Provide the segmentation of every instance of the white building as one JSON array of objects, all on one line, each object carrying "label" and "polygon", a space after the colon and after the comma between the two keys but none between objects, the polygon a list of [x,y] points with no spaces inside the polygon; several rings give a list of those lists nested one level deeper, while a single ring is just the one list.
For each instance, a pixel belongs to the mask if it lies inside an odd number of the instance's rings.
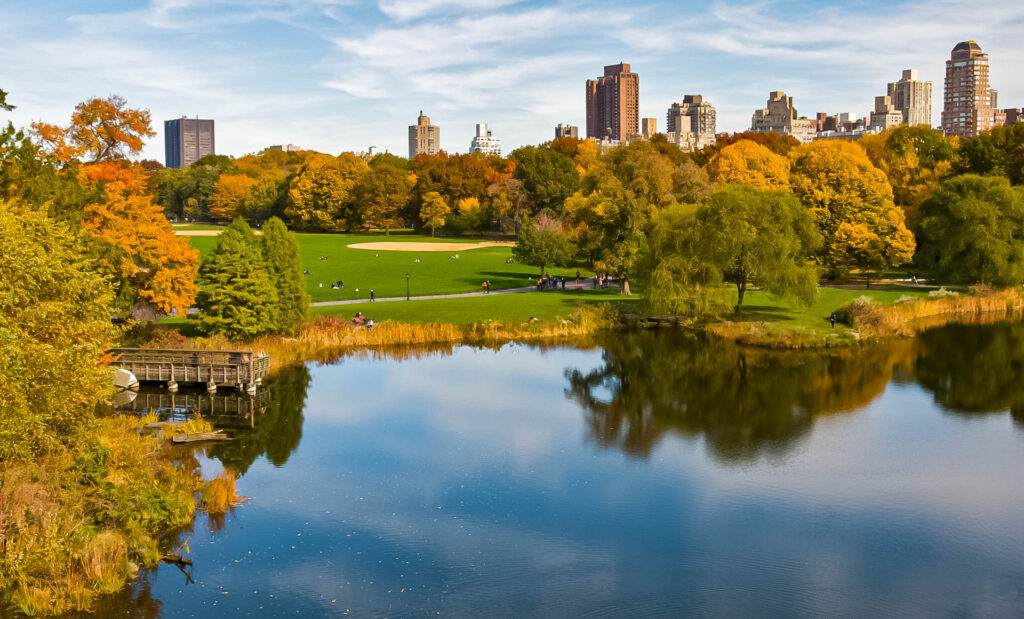
[{"label": "white building", "polygon": [[469,152],[470,154],[477,153],[500,156],[501,154],[501,140],[493,137],[486,123],[478,123],[476,126],[476,135],[472,140]]}]

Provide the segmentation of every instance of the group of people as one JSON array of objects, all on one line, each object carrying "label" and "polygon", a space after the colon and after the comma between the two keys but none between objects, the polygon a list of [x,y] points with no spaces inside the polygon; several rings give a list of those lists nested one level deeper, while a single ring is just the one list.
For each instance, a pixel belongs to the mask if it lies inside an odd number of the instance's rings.
[{"label": "group of people", "polygon": [[537,291],[552,290],[560,288],[564,290],[566,286],[566,279],[563,277],[555,277],[545,274],[536,281]]},{"label": "group of people", "polygon": [[361,312],[356,312],[355,316],[351,320],[352,324],[356,326],[362,326],[368,329],[372,329],[375,325],[375,324],[372,318],[369,319],[362,315]]}]

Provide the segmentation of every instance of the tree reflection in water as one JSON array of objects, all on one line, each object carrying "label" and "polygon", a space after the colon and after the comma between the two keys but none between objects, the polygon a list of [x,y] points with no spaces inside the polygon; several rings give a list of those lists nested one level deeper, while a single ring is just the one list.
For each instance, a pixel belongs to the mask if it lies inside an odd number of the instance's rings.
[{"label": "tree reflection in water", "polygon": [[212,444],[207,455],[220,461],[225,467],[241,475],[245,473],[257,458],[263,455],[277,467],[284,465],[301,440],[307,389],[311,380],[310,374],[305,365],[296,365],[281,369],[267,381],[264,388],[270,392],[270,401],[264,413],[256,415],[252,428],[239,428],[233,434],[235,440]]},{"label": "tree reflection in water", "polygon": [[1024,425],[1024,322],[984,325],[952,325],[924,332],[918,338],[918,351],[914,368],[915,379],[925,388],[933,393],[936,403],[948,410],[960,413],[983,413],[1011,411],[1014,421]]},{"label": "tree reflection in water", "polygon": [[604,343],[603,367],[585,374],[574,368],[566,371],[569,386],[565,394],[583,406],[592,436],[603,446],[620,448],[630,455],[646,457],[666,433],[704,437],[714,456],[726,461],[744,462],[765,455],[783,455],[811,428],[815,415],[852,410],[866,404],[883,391],[897,364],[910,358],[913,343],[909,340],[823,352],[779,352],[746,348],[709,338],[679,331],[616,333]]}]

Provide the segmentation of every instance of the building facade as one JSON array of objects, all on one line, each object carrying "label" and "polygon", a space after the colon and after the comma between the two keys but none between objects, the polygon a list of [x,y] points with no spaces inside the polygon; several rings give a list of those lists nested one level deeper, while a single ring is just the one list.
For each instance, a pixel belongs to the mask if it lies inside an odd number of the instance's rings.
[{"label": "building facade", "polygon": [[755,110],[752,116],[751,130],[761,133],[775,132],[784,135],[791,135],[802,143],[809,143],[817,136],[817,121],[799,117],[798,112],[793,103],[793,97],[787,97],[784,91],[772,91],[769,96],[766,108]]},{"label": "building facade", "polygon": [[587,136],[591,138],[624,141],[639,134],[639,76],[632,72],[629,64],[622,63],[604,67],[604,75],[596,80],[586,80],[586,102]]},{"label": "building facade", "polygon": [[431,124],[429,117],[425,116],[421,110],[417,120],[417,124],[408,127],[409,149],[409,158],[411,159],[420,154],[435,155],[440,151],[440,131],[439,127]]},{"label": "building facade", "polygon": [[577,139],[579,138],[578,127],[576,126],[565,124],[558,124],[555,129],[555,139],[559,139],[565,137],[569,137]]},{"label": "building facade", "polygon": [[215,154],[214,121],[209,119],[192,119],[184,117],[178,119],[165,121],[165,166],[171,168],[185,168],[206,155]]},{"label": "building facade", "polygon": [[888,95],[875,97],[875,105],[873,110],[870,115],[869,128],[876,129],[882,131],[889,129],[904,123],[904,112],[893,105],[892,98]]},{"label": "building facade", "polygon": [[486,123],[478,123],[476,126],[476,136],[472,139],[469,154],[477,153],[500,156],[501,154],[501,142],[499,138],[494,138]]},{"label": "building facade", "polygon": [[682,102],[673,103],[668,109],[666,116],[666,134],[671,142],[676,144],[686,152],[696,150],[715,143],[716,139],[716,109],[708,102],[703,100],[702,95],[684,95]]},{"label": "building facade", "polygon": [[296,145],[290,144],[282,144],[280,145],[272,145],[267,148],[270,149],[279,150],[287,153],[296,152],[303,150],[302,148]]},{"label": "building facade", "polygon": [[1024,122],[1024,108],[1008,108],[1003,110],[1004,119],[1004,125],[1009,126],[1020,122]]},{"label": "building facade", "polygon": [[902,72],[900,81],[888,83],[887,88],[887,94],[891,99],[893,107],[901,111],[904,117],[903,122],[912,125],[932,125],[932,82],[918,80],[918,72],[914,69],[907,69]]},{"label": "building facade", "polygon": [[944,104],[942,115],[942,129],[945,136],[973,137],[1004,122],[1004,114],[993,104],[994,94],[989,84],[989,68],[988,57],[975,41],[965,41],[957,44],[952,50],[950,60],[946,61]]},{"label": "building facade", "polygon": [[649,139],[658,133],[657,128],[657,118],[643,118],[641,121],[641,134],[644,139]]}]

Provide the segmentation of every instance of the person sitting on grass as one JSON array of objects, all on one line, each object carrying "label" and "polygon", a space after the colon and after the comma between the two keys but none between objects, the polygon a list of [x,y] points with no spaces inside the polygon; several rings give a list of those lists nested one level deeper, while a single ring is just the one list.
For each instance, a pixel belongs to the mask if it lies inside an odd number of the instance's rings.
[{"label": "person sitting on grass", "polygon": [[359,326],[365,323],[365,319],[360,312],[356,312],[355,316],[353,317],[351,322],[355,325]]},{"label": "person sitting on grass", "polygon": [[375,325],[373,319],[368,319],[365,326],[367,330],[372,329]]}]

